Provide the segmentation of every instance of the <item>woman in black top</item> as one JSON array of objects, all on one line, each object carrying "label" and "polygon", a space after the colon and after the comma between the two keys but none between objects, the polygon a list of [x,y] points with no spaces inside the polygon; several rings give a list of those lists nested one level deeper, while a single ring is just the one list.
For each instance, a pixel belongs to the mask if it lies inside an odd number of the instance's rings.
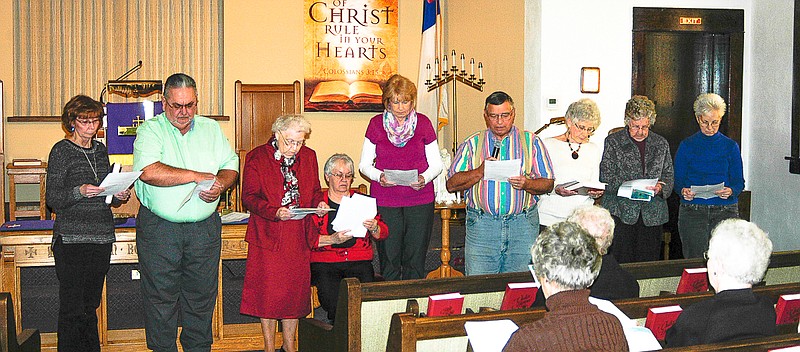
[{"label": "woman in black top", "polygon": [[771,300],[754,294],[751,286],[761,281],[768,266],[772,249],[772,243],[765,232],[752,223],[738,219],[729,219],[721,222],[712,230],[707,259],[709,280],[716,293],[714,297],[684,308],[674,325],[667,331],[665,341],[669,347],[697,345],[772,336],[776,334],[776,314]]},{"label": "woman in black top", "polygon": [[[103,108],[100,103],[87,96],[79,95],[72,98],[64,107],[62,115],[62,125],[67,132],[67,138],[56,143],[51,150],[48,160],[46,190],[46,203],[57,214],[53,229],[52,247],[59,286],[58,351],[100,351],[96,311],[100,303],[104,279],[109,267],[112,244],[115,240],[113,216],[104,196],[97,196],[104,190],[98,186],[109,172],[110,168],[106,147],[93,139],[102,124]],[[131,194],[126,190],[113,196],[116,201],[126,201]]]}]

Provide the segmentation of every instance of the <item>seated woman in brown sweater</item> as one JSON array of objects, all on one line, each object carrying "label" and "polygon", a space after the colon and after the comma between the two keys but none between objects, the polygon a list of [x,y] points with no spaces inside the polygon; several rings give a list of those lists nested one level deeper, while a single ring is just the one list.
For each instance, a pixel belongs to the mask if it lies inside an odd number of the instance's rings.
[{"label": "seated woman in brown sweater", "polygon": [[511,338],[503,351],[628,351],[628,347],[621,324],[617,318],[600,310],[589,302],[589,288],[597,276],[602,262],[594,239],[579,225],[567,222],[561,222],[553,225],[540,233],[531,251],[537,278],[541,284],[541,289],[547,299],[546,303],[549,310],[542,319],[522,326]]}]

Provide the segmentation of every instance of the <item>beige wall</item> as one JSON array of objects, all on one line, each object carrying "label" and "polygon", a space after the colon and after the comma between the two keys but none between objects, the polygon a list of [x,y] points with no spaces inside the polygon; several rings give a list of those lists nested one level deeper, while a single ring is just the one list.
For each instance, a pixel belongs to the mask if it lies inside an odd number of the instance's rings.
[{"label": "beige wall", "polygon": [[[461,84],[457,86],[457,116],[458,122],[457,143],[461,142],[468,135],[478,130],[486,128],[482,113],[485,98],[494,91],[503,90],[514,99],[516,111],[515,125],[522,129],[525,115],[523,100],[524,86],[523,68],[524,64],[524,20],[525,16],[523,0],[513,0],[503,1],[501,6],[497,0],[447,0],[445,17],[447,38],[445,47],[448,52],[454,48],[459,55],[462,51],[467,58],[474,57],[477,62],[483,62],[485,84],[483,92],[478,91]],[[448,149],[453,145],[450,136],[452,126],[447,126],[445,135]]]},{"label": "beige wall", "polygon": [[[524,0],[505,1],[501,7],[491,0],[472,1],[443,1],[448,38],[447,46],[485,63],[484,76],[487,81],[484,92],[479,92],[462,85],[458,86],[459,140],[476,130],[485,128],[480,112],[486,95],[495,90],[504,90],[515,98],[517,109],[517,126],[523,126],[523,44]],[[261,1],[227,0],[224,4],[224,114],[234,118],[234,81],[239,80],[245,83],[289,83],[295,80],[303,81],[303,30],[304,18],[303,1],[265,0]],[[351,155],[358,163],[366,124],[373,113],[315,113],[306,114],[312,124],[312,134],[306,145],[316,150],[321,164],[331,153],[342,152]],[[46,159],[51,146],[64,136],[59,124],[53,123],[6,123],[5,146],[7,160],[32,157]],[[399,4],[399,57],[398,72],[416,81],[418,70],[422,0],[401,0]],[[0,79],[5,82],[6,105],[4,111],[7,117],[13,110],[9,96],[13,86],[13,21],[12,0],[0,0]],[[220,123],[233,142],[233,121]],[[31,198],[23,195],[20,200]],[[448,138],[448,150],[452,144]]]}]

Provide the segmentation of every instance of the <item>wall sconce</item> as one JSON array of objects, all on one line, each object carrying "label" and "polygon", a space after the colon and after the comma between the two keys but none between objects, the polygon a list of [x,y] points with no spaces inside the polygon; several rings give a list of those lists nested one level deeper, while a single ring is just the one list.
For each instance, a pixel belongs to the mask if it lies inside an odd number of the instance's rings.
[{"label": "wall sconce", "polygon": [[581,67],[581,84],[580,89],[582,93],[599,93],[600,89],[600,67]]}]

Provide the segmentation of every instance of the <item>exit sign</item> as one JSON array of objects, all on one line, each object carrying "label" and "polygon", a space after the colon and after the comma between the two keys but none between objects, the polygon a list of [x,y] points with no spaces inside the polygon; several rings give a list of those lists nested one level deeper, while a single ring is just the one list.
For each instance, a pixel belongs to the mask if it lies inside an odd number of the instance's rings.
[{"label": "exit sign", "polygon": [[682,25],[698,25],[702,24],[702,18],[700,17],[680,17],[679,20],[679,24]]}]

